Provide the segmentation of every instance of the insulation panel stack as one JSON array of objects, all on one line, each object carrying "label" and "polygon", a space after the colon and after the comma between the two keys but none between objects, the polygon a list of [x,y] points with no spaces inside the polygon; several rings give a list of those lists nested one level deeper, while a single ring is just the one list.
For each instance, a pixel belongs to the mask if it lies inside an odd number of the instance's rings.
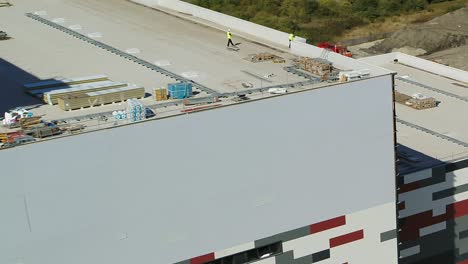
[{"label": "insulation panel stack", "polygon": [[44,102],[48,103],[49,105],[53,105],[58,104],[58,98],[63,97],[70,97],[77,96],[81,94],[111,89],[115,88],[126,87],[127,85],[126,83],[107,81],[103,82],[100,82],[87,84],[65,89],[56,90],[49,92],[44,93],[43,98]]},{"label": "insulation panel stack", "polygon": [[58,105],[61,109],[66,111],[90,107],[98,106],[106,104],[118,102],[122,102],[132,98],[143,98],[145,95],[145,90],[143,87],[135,85],[130,85],[128,86],[104,90],[96,91],[83,94],[67,95],[57,98]]}]

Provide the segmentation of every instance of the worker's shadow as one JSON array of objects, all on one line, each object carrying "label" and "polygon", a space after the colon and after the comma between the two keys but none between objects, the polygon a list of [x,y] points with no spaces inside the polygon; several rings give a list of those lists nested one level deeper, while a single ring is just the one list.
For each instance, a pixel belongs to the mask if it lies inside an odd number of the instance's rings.
[{"label": "worker's shadow", "polygon": [[235,46],[238,46],[242,44],[240,41],[239,43],[235,43]]}]

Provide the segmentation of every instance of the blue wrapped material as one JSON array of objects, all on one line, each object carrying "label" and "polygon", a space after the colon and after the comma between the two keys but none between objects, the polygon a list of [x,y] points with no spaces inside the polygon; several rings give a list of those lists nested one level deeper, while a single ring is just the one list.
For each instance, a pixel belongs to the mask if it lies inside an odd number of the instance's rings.
[{"label": "blue wrapped material", "polygon": [[182,99],[190,97],[192,94],[192,83],[175,83],[173,84],[168,84],[168,92],[170,97],[174,99]]}]

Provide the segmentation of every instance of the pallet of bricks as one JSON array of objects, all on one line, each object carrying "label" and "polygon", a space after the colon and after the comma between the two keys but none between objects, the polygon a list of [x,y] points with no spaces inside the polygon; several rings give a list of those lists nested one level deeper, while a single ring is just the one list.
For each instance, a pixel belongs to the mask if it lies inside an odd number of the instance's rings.
[{"label": "pallet of bricks", "polygon": [[410,105],[412,107],[418,110],[433,108],[435,108],[437,105],[435,98],[425,98],[421,99],[417,98],[413,98],[408,101],[408,102]]},{"label": "pallet of bricks", "polygon": [[435,98],[430,97],[425,97],[420,95],[418,96],[411,96],[395,91],[395,100],[396,102],[413,108],[419,110],[427,109],[436,107],[437,106],[437,102]]},{"label": "pallet of bricks", "polygon": [[295,61],[297,67],[302,70],[312,73],[312,74],[320,76],[323,80],[328,80],[330,73],[332,73],[333,69],[333,67],[331,63],[325,60],[324,60],[317,58],[301,57]]}]

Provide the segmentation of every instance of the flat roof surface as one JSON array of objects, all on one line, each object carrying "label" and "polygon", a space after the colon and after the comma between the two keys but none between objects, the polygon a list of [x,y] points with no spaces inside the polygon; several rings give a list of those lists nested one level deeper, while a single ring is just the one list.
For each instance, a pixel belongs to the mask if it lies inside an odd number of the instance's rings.
[{"label": "flat roof surface", "polygon": [[[395,81],[395,85],[396,91],[412,96],[417,93],[430,97],[435,98],[439,103],[436,108],[421,110],[417,110],[401,104],[396,103],[397,124],[397,141],[401,144],[439,160],[444,161],[457,160],[468,156],[468,119],[465,117],[468,112],[468,88],[467,84],[456,80],[400,63],[396,63],[392,61],[377,64],[380,66],[396,72]],[[433,164],[432,160],[423,158],[413,164],[416,166],[420,166],[425,163],[429,165]],[[372,57],[365,59],[371,61]]]},{"label": "flat roof surface", "polygon": [[[241,83],[249,83],[253,85],[252,89],[271,86],[310,81],[308,79],[286,71],[284,67],[291,65],[291,61],[295,56],[277,48],[268,47],[255,40],[250,41],[239,37],[234,33],[234,42],[239,43],[240,51],[227,50],[225,32],[191,21],[177,17],[123,0],[114,1],[108,0],[101,1],[81,0],[51,2],[44,0],[38,0],[33,2],[11,1],[14,6],[0,9],[0,21],[3,29],[13,38],[0,42],[0,74],[6,81],[2,89],[8,92],[8,97],[0,97],[0,113],[18,106],[41,104],[41,101],[23,93],[22,85],[45,79],[58,79],[105,74],[113,81],[143,85],[148,94],[152,94],[154,88],[166,87],[168,83],[175,83],[174,79],[114,54],[26,16],[25,13],[32,13],[52,22],[144,60],[221,93],[249,91]],[[46,120],[53,120],[83,116],[123,109],[123,104],[113,104],[93,108],[64,112],[57,107],[46,105],[36,107],[31,111],[36,115],[43,115]],[[286,63],[261,62],[253,63],[246,60],[250,55],[266,52],[286,58]],[[315,84],[299,86],[296,90],[311,87],[328,86],[327,81]],[[153,97],[149,96],[141,101],[146,106],[157,104]],[[180,114],[181,107],[164,108],[163,113],[168,116],[171,109]],[[270,94],[257,92],[253,97],[266,97]],[[208,96],[205,92],[195,89],[199,93],[196,97]],[[356,61],[357,68],[363,68],[360,62]]]}]

